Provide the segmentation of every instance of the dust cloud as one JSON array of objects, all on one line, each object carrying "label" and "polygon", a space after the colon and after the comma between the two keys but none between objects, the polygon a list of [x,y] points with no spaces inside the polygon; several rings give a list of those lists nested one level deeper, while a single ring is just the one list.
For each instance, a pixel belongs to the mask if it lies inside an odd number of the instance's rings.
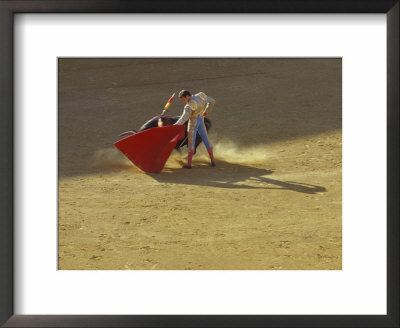
[{"label": "dust cloud", "polygon": [[214,145],[214,155],[216,159],[234,164],[253,164],[255,165],[265,163],[272,155],[268,154],[267,146],[263,145],[256,146],[250,147],[240,147],[236,145],[230,140],[221,140]]},{"label": "dust cloud", "polygon": [[[221,140],[213,145],[214,155],[216,160],[235,164],[240,164],[255,165],[265,163],[272,155],[268,154],[267,146],[262,145],[251,147],[240,147],[230,140]],[[132,167],[133,164],[121,153],[116,148],[111,147],[98,150],[93,154],[91,166],[95,168],[111,168],[111,167],[124,169],[125,168]],[[179,150],[174,150],[171,154],[167,162],[168,166],[180,166],[186,163],[187,157],[187,149],[185,147]],[[208,163],[210,159],[206,149],[203,144],[200,144],[193,159],[193,162],[204,163]]]},{"label": "dust cloud", "polygon": [[[268,153],[267,145],[262,145],[250,147],[240,147],[230,140],[225,139],[213,144],[213,148],[214,156],[217,162],[220,161],[227,162],[233,164],[237,164],[258,165],[266,162],[272,155]],[[174,150],[168,161],[168,165],[181,165],[187,162],[187,149],[184,148],[178,151]],[[199,162],[201,163],[206,162],[207,164],[210,160],[209,156],[203,144],[200,144],[197,149],[195,156],[193,158],[193,163]]]},{"label": "dust cloud", "polygon": [[109,147],[102,149],[98,150],[93,154],[91,166],[95,168],[120,167],[122,168],[127,167],[131,167],[132,163],[121,153],[117,149],[113,147]]}]

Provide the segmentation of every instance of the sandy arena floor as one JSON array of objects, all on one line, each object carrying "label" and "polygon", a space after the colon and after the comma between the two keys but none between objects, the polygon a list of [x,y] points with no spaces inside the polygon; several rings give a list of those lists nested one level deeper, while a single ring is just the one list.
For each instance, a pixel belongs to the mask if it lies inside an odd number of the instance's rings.
[{"label": "sandy arena floor", "polygon": [[[156,269],[199,270],[248,269],[277,270],[342,269],[342,164],[341,59],[161,59],[59,59],[59,269]],[[112,146],[120,132],[138,128],[150,118],[160,114],[170,94],[185,88],[195,92],[203,91],[217,100],[211,116],[212,126],[209,136],[217,159],[217,167],[210,168],[204,145],[200,145],[194,159],[192,171],[180,169],[186,158],[186,151],[174,151],[161,174],[146,174],[138,169]],[[180,115],[184,105],[177,98],[168,111],[172,115]]]}]

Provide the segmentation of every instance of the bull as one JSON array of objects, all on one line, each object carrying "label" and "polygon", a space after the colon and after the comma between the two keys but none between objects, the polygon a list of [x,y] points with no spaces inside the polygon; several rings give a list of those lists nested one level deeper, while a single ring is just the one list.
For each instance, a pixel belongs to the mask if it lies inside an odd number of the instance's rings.
[{"label": "bull", "polygon": [[[120,137],[124,137],[130,136],[142,131],[157,127],[159,123],[160,118],[163,126],[167,126],[175,124],[181,116],[172,116],[160,115],[154,117],[145,123],[137,130],[132,130],[119,134]],[[177,150],[184,146],[188,143],[187,133],[187,129],[188,121],[184,125],[186,126],[184,138],[180,139],[177,143],[175,147]],[[204,122],[207,132],[208,132],[211,127],[211,122],[208,118],[204,118]],[[202,141],[202,139],[199,133],[197,133],[195,147],[195,151],[198,146]]]}]

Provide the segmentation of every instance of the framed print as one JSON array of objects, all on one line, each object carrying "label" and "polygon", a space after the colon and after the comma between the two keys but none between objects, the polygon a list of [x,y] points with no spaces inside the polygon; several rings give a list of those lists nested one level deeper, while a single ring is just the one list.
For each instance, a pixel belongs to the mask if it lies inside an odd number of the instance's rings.
[{"label": "framed print", "polygon": [[[296,1],[207,3],[112,1],[1,1],[1,139],[3,154],[1,158],[1,324],[6,327],[19,326],[279,326],[286,327],[309,326],[398,326],[398,26],[399,1],[313,1],[302,4]],[[196,102],[207,117],[191,122],[184,112]],[[125,150],[121,143],[140,139],[151,152]],[[202,145],[191,140],[192,127],[199,128]],[[173,122],[189,122],[187,129]]]}]

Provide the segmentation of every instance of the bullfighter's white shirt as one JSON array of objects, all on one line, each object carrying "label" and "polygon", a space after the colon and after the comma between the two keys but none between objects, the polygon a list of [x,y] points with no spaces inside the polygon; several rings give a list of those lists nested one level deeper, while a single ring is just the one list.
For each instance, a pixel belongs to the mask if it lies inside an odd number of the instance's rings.
[{"label": "bullfighter's white shirt", "polygon": [[185,106],[182,114],[178,121],[174,125],[184,124],[189,118],[195,117],[201,113],[203,114],[207,113],[208,114],[212,109],[215,103],[215,99],[208,96],[203,92],[199,92],[198,94],[192,95],[189,101]]}]

